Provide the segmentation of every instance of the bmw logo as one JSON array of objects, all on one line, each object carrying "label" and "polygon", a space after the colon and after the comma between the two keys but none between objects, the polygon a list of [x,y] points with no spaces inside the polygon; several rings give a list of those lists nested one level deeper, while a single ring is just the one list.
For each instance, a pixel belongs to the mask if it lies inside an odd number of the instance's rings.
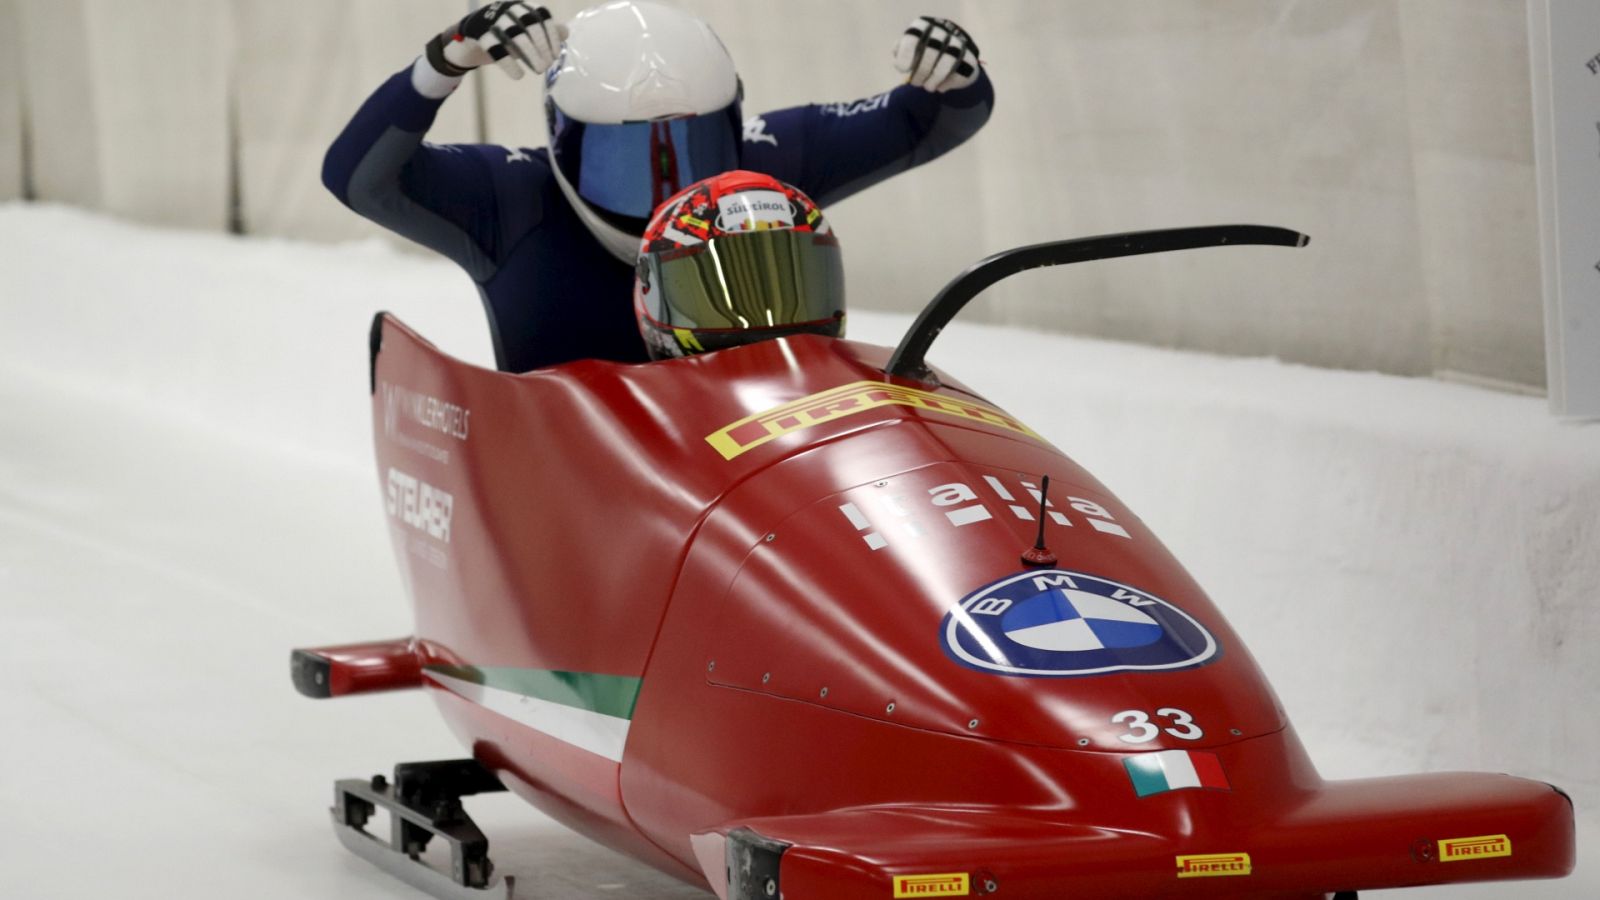
[{"label": "bmw logo", "polygon": [[1167,671],[1197,667],[1215,660],[1221,652],[1217,640],[1195,619],[1171,603],[1127,585],[1086,574],[1055,569],[1031,571],[1008,576],[969,595],[945,617],[942,627],[945,649],[958,663],[978,670],[1024,676],[1090,676],[1122,671]]}]

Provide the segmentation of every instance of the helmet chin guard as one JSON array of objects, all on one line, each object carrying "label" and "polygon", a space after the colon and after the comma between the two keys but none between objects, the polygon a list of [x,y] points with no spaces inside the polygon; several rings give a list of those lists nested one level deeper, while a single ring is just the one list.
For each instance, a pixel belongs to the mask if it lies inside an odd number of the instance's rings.
[{"label": "helmet chin guard", "polygon": [[552,166],[556,179],[561,190],[583,223],[607,251],[624,263],[633,264],[637,257],[641,234],[632,234],[606,221],[585,202],[568,182],[558,166]]},{"label": "helmet chin guard", "polygon": [[545,109],[549,152],[560,188],[590,232],[617,258],[632,264],[648,219],[660,203],[697,181],[738,167],[742,128],[739,106],[741,86],[730,55],[707,23],[674,7],[646,0],[621,0],[586,9],[574,16],[560,53],[545,80]]}]

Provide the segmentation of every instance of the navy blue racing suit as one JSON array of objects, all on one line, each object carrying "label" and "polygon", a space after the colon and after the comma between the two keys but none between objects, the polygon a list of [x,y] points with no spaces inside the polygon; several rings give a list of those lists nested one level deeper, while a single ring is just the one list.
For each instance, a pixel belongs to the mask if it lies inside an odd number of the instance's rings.
[{"label": "navy blue racing suit", "polygon": [[[514,149],[492,145],[432,145],[422,140],[443,100],[426,98],[413,87],[409,66],[386,81],[365,102],[326,153],[322,181],[350,209],[457,262],[476,282],[488,316],[498,368],[515,373],[587,357],[637,363],[649,358],[635,322],[632,297],[633,267],[610,254],[583,224],[556,182],[545,149]],[[745,120],[740,166],[770,175],[799,188],[823,208],[893,175],[938,157],[966,140],[986,122],[993,104],[992,85],[982,71],[974,85],[940,94],[907,85],[852,103],[813,104],[765,113]]]}]

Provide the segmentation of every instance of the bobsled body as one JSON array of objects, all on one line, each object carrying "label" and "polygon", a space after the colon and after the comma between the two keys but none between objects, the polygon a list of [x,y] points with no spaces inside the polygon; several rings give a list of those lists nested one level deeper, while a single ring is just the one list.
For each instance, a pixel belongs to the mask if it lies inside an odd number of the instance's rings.
[{"label": "bobsled body", "polygon": [[[416,673],[470,752],[512,790],[572,828],[726,897],[744,896],[749,874],[729,865],[753,841],[770,849],[782,895],[793,900],[996,894],[1006,898],[1201,896],[1319,897],[1338,891],[1459,881],[1561,876],[1574,864],[1571,803],[1551,786],[1502,775],[1450,774],[1332,783],[1318,777],[1257,665],[1214,605],[1133,512],[1025,424],[943,377],[940,385],[885,377],[883,349],[821,337],[791,338],[641,367],[587,361],[515,377],[447,358],[390,318],[375,331],[373,396],[377,455],[392,535],[417,618],[404,667],[375,657],[371,671]],[[1023,565],[1041,522],[1054,564]]]}]

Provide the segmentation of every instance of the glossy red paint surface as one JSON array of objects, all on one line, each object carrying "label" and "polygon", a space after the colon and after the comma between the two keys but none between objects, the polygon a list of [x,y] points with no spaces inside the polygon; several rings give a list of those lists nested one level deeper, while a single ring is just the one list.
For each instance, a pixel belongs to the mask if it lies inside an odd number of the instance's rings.
[{"label": "glossy red paint surface", "polygon": [[[1041,438],[961,388],[884,382],[884,350],[818,337],[791,338],[694,358],[635,367],[586,361],[517,377],[475,368],[446,357],[391,320],[376,361],[375,422],[379,470],[398,556],[415,606],[420,663],[462,669],[553,672],[637,687],[615,754],[543,724],[541,700],[513,697],[492,711],[423,676],[455,732],[520,795],[586,834],[692,881],[703,871],[690,840],[744,826],[793,845],[782,862],[783,894],[791,900],[892,896],[895,876],[965,872],[975,897],[993,880],[1004,897],[1315,896],[1342,889],[1563,875],[1574,862],[1571,805],[1548,786],[1507,776],[1456,774],[1326,784],[1314,771],[1263,675],[1215,606],[1130,509]],[[1028,486],[1051,476],[1048,541],[1060,571],[1151,608],[1198,665],[1031,678],[990,668],[1022,657],[963,660],[952,647],[982,647],[985,585],[1006,591],[1036,533],[1040,505]],[[1138,796],[1125,761],[1156,750],[1214,753],[1231,789],[1183,789]],[[1439,862],[1439,840],[1503,834],[1511,854]],[[1179,878],[1179,856],[1249,854],[1249,871]],[[1156,722],[1146,737],[1132,712]]]}]

